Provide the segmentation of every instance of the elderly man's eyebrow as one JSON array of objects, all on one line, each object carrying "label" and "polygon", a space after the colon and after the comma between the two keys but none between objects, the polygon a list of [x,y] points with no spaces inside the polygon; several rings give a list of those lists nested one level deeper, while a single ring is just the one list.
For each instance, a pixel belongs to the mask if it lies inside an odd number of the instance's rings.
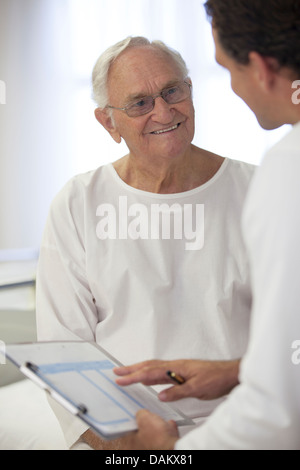
[{"label": "elderly man's eyebrow", "polygon": [[[150,95],[146,93],[137,93],[139,94],[135,94],[129,95],[129,96],[126,101],[128,103],[133,102],[151,95]],[[160,91],[170,88],[177,85],[182,81],[178,79],[176,79],[168,82],[162,87]]]}]

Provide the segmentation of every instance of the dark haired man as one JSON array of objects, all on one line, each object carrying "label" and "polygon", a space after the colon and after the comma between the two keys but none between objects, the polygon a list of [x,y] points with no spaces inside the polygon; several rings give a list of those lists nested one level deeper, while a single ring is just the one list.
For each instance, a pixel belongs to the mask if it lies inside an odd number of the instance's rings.
[{"label": "dark haired man", "polygon": [[144,411],[140,412],[137,417],[139,431],[131,437],[133,448],[170,449],[300,449],[300,367],[296,352],[300,342],[300,290],[299,286],[300,246],[300,186],[299,182],[300,166],[300,106],[296,97],[300,74],[300,0],[208,0],[205,5],[208,14],[211,18],[216,50],[216,60],[231,72],[233,89],[255,113],[261,126],[266,129],[274,129],[286,124],[292,124],[293,130],[268,152],[252,183],[243,216],[243,230],[251,266],[253,301],[250,345],[240,367],[240,383],[229,396],[228,400],[217,409],[204,425],[179,440],[176,426]]}]

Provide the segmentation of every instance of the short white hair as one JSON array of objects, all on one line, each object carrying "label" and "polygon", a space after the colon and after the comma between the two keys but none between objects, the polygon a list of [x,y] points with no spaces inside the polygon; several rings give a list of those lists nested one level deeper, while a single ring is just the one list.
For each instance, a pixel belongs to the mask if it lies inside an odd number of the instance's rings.
[{"label": "short white hair", "polygon": [[179,52],[171,48],[161,41],[157,40],[151,41],[144,37],[132,37],[130,36],[107,49],[98,59],[93,69],[92,78],[93,91],[92,96],[98,107],[104,109],[109,104],[108,99],[108,91],[107,87],[109,70],[114,61],[118,58],[121,53],[127,49],[135,47],[140,47],[151,46],[163,52],[173,59],[174,61],[179,67],[185,79],[188,75],[188,70],[185,62]]}]

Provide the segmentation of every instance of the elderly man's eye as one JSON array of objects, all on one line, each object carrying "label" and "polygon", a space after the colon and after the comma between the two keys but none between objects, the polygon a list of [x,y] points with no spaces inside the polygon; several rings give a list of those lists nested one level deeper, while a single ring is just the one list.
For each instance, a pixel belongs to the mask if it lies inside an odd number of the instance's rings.
[{"label": "elderly man's eye", "polygon": [[147,103],[148,102],[144,99],[141,100],[133,104],[132,107],[142,107],[146,105]]},{"label": "elderly man's eye", "polygon": [[172,88],[171,88],[167,90],[166,89],[166,94],[168,95],[172,95],[178,92],[178,87],[174,87]]}]

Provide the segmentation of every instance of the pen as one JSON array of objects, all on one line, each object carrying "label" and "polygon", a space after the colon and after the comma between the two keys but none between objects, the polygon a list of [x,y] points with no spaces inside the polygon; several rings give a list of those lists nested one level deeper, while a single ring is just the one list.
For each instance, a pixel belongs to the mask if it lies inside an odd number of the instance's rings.
[{"label": "pen", "polygon": [[171,371],[167,371],[167,375],[178,384],[180,385],[185,383],[185,379],[181,376],[177,374],[176,373]]}]

